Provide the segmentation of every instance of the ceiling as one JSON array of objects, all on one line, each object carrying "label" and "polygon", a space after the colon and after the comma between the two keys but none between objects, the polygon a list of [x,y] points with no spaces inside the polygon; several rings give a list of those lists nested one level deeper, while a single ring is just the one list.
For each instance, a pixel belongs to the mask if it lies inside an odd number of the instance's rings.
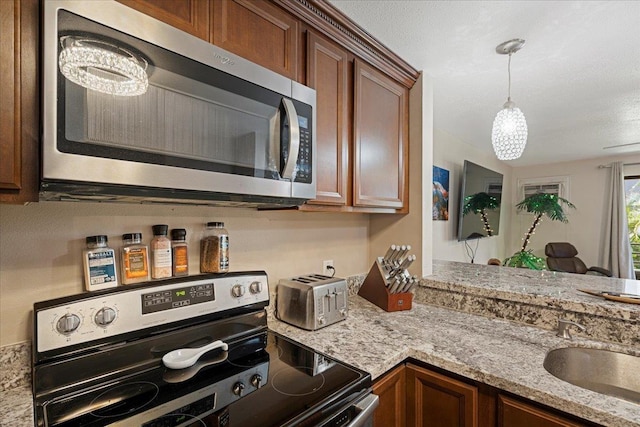
[{"label": "ceiling", "polygon": [[414,67],[431,76],[434,86],[434,126],[462,141],[492,152],[491,128],[495,115],[506,101],[508,88],[508,56],[496,54],[495,49],[498,44],[517,37],[526,41],[523,49],[511,56],[512,99],[525,115],[529,129],[527,146],[521,159],[509,161],[512,167],[592,158],[640,152],[640,1],[504,1],[330,0],[331,3]]}]

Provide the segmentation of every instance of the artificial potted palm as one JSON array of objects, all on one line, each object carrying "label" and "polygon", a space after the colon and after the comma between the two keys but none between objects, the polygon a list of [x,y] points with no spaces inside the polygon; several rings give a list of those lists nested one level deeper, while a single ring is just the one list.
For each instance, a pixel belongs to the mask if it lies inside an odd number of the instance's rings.
[{"label": "artificial potted palm", "polygon": [[539,270],[546,269],[546,263],[544,259],[533,255],[532,250],[526,250],[530,240],[541,220],[544,215],[552,219],[566,223],[568,220],[562,205],[572,208],[576,207],[568,200],[554,194],[540,193],[536,193],[526,198],[516,205],[517,210],[535,214],[533,223],[524,236],[523,243],[521,250],[505,260],[503,265],[514,267],[527,268]]},{"label": "artificial potted palm", "polygon": [[465,197],[463,208],[463,215],[466,215],[472,212],[480,215],[485,230],[488,236],[493,236],[493,231],[488,220],[487,211],[490,210],[494,210],[500,207],[499,200],[485,192],[479,192]]}]

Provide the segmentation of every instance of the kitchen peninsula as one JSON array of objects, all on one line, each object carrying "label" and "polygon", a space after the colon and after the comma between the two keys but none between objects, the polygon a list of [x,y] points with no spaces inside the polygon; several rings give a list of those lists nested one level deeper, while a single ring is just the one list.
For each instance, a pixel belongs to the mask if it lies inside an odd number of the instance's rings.
[{"label": "kitchen peninsula", "polygon": [[[614,290],[638,284],[633,281],[560,273],[544,272],[434,260],[434,275],[423,279],[415,294],[412,310],[388,313],[360,297],[351,297],[349,318],[344,322],[313,332],[304,331],[272,319],[270,328],[311,347],[370,372],[375,380],[405,361],[423,363],[435,368],[543,405],[597,424],[612,426],[640,426],[640,405],[575,386],[556,378],[544,369],[543,362],[548,350],[564,347],[587,347],[612,350],[639,356],[640,305],[611,302],[579,292],[575,289]],[[555,331],[559,316],[587,325],[585,333],[576,332],[572,341],[557,336]],[[357,293],[357,284],[350,289]]]},{"label": "kitchen peninsula", "polygon": [[[313,332],[305,331],[279,321],[269,311],[269,328],[340,360],[370,372],[374,380],[382,378],[385,373],[407,360],[427,365],[531,401],[598,424],[610,426],[640,426],[640,405],[577,387],[556,378],[543,369],[543,359],[550,349],[570,346],[591,347],[616,350],[640,356],[637,330],[640,319],[640,305],[608,302],[579,292],[574,288],[599,289],[603,286],[622,286],[621,280],[536,272],[490,266],[443,262],[434,262],[434,275],[425,278],[416,291],[412,310],[388,313],[355,294],[362,277],[350,278],[350,311],[347,320]],[[18,416],[30,417],[30,393],[25,385],[2,392],[3,413],[0,425],[30,425],[29,420]],[[589,324],[585,336],[577,333],[572,342],[555,336],[552,312]],[[618,327],[635,331],[627,336],[619,331]],[[607,328],[598,328],[608,322],[612,324]],[[535,311],[536,307],[552,311]]]}]

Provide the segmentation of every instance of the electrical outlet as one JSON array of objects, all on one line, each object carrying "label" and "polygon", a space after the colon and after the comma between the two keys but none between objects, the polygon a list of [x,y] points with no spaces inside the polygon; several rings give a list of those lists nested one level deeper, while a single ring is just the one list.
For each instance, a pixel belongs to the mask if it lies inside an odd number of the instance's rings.
[{"label": "electrical outlet", "polygon": [[334,272],[334,270],[327,267],[333,267],[333,260],[325,260],[323,261],[322,274],[329,276],[332,276]]}]

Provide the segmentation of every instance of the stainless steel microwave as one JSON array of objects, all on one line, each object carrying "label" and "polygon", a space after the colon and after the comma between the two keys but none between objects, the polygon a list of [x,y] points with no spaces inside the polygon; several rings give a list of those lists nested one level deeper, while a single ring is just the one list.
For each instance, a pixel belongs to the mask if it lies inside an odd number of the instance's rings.
[{"label": "stainless steel microwave", "polygon": [[43,137],[40,200],[84,200],[237,205],[298,205],[316,196],[315,91],[296,82],[114,1],[73,1],[45,0],[43,14]]}]

